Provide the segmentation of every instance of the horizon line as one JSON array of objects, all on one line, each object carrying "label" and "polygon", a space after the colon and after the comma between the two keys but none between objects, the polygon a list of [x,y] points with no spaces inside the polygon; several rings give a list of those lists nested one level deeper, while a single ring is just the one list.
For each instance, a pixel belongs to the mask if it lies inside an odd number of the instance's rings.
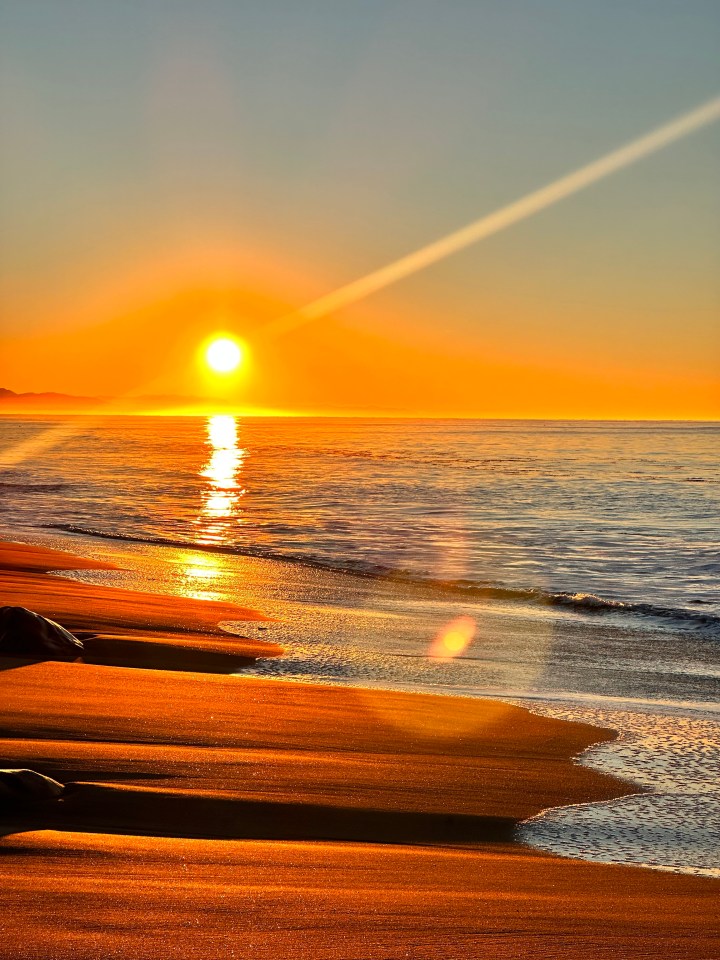
[{"label": "horizon line", "polygon": [[169,409],[165,410],[66,410],[34,409],[0,410],[0,419],[11,419],[16,416],[24,419],[38,416],[62,419],[67,418],[137,417],[150,418],[205,419],[216,416],[226,416],[251,419],[339,419],[448,421],[515,422],[640,423],[671,423],[720,424],[720,417],[652,417],[532,415],[512,416],[451,413],[405,413],[394,411],[319,411],[240,410],[217,407],[200,410]]}]

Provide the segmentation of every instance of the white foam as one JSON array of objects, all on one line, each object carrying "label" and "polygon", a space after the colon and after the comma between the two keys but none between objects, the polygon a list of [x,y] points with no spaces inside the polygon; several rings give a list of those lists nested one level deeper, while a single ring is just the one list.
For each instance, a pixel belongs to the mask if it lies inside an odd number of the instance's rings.
[{"label": "white foam", "polygon": [[522,702],[532,710],[543,715],[613,728],[621,732],[617,740],[591,747],[578,758],[579,763],[634,783],[645,792],[608,802],[583,804],[548,810],[520,825],[519,838],[528,844],[561,855],[605,863],[632,864],[683,873],[720,877],[720,718],[688,709],[682,715],[649,706],[627,709],[554,703]]}]

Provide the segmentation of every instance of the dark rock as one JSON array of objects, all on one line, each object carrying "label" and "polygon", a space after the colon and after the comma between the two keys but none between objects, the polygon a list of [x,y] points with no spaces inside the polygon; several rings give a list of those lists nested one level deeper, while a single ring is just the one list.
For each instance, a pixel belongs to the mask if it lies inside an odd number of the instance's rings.
[{"label": "dark rock", "polygon": [[2,769],[0,773],[0,800],[25,801],[36,801],[57,799],[64,792],[64,785],[31,769]]},{"label": "dark rock", "polygon": [[83,643],[57,623],[41,616],[23,607],[13,606],[1,606],[0,611],[0,656],[19,657],[28,659],[74,661],[82,655]]}]

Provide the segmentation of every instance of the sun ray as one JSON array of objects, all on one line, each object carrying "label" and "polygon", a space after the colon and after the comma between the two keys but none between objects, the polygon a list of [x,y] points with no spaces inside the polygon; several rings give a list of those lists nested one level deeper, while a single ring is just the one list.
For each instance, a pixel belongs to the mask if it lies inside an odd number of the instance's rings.
[{"label": "sun ray", "polygon": [[525,196],[443,237],[308,304],[304,307],[268,323],[258,332],[261,337],[279,336],[347,307],[464,249],[536,214],[705,127],[720,119],[720,97],[716,97],[680,117]]}]

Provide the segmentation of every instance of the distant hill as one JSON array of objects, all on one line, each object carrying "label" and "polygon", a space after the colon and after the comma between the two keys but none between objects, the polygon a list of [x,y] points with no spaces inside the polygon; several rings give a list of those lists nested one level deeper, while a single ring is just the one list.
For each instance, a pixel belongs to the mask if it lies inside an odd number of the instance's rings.
[{"label": "distant hill", "polygon": [[19,393],[0,386],[0,415],[11,413],[77,413],[126,414],[170,411],[175,409],[191,411],[195,409],[202,410],[213,402],[202,398],[172,395],[127,397],[123,398],[77,396],[53,392],[33,392]]},{"label": "distant hill", "polygon": [[0,411],[5,407],[19,408],[24,407],[36,408],[40,407],[61,408],[65,410],[72,408],[79,408],[83,409],[96,406],[105,402],[105,398],[74,396],[55,392],[34,393],[36,392],[19,393],[0,386]]}]

